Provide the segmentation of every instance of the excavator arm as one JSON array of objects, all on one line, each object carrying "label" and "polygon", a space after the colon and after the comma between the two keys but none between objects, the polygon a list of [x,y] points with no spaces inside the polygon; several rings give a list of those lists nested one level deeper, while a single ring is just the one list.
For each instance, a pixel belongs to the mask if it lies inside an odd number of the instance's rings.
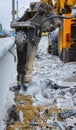
[{"label": "excavator arm", "polygon": [[55,0],[54,5],[54,9],[57,15],[58,14],[62,14],[71,13],[72,10],[75,4],[76,4],[76,0]]},{"label": "excavator arm", "polygon": [[42,0],[40,1],[45,2],[49,4],[53,5],[52,0]]},{"label": "excavator arm", "polygon": [[54,4],[52,1],[53,0],[40,0],[42,1],[52,5],[54,8],[54,10],[56,14],[60,14],[71,13],[72,10],[75,4],[76,4],[76,0],[55,0]]}]

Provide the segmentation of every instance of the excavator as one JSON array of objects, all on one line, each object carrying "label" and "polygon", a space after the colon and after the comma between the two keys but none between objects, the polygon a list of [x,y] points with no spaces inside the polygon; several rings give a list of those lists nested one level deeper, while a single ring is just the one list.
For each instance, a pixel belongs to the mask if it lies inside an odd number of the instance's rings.
[{"label": "excavator", "polygon": [[15,28],[16,34],[15,41],[17,48],[17,56],[18,60],[17,67],[17,74],[18,72],[17,78],[18,82],[21,82],[22,84],[26,83],[31,82],[32,78],[32,72],[33,64],[38,46],[39,40],[40,42],[42,32],[51,32],[55,30],[55,29],[59,27],[58,42],[58,52],[60,57],[62,57],[63,61],[66,62],[71,61],[71,59],[76,58],[76,53],[75,49],[76,45],[75,43],[76,39],[76,33],[75,35],[76,27],[76,20],[75,16],[71,16],[71,12],[76,2],[76,0],[57,0],[54,2],[51,1],[53,0],[42,0],[38,2],[32,2],[30,3],[30,7],[27,9],[22,17],[11,22],[11,28]]},{"label": "excavator", "polygon": [[[75,44],[76,40],[76,19],[75,15],[73,18],[72,15],[72,10],[74,7],[76,3],[76,0],[55,0],[54,5],[53,3],[54,12],[61,17],[62,21],[62,25],[59,29],[59,31],[56,35],[56,41],[50,46],[50,43],[48,46],[48,52],[50,51],[53,53],[51,54],[58,55],[59,55],[60,59],[65,63],[67,62],[71,62],[76,61],[76,42]],[[54,37],[50,37],[52,38],[51,42],[54,41],[55,37],[54,35]]]}]

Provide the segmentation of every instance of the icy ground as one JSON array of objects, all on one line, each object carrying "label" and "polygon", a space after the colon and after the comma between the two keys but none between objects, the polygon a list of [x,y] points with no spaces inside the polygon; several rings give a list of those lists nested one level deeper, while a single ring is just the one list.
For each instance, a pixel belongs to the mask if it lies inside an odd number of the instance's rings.
[{"label": "icy ground", "polygon": [[[43,36],[39,44],[35,60],[33,68],[33,78],[32,82],[28,84],[27,89],[27,91],[20,90],[20,92],[18,93],[25,95],[31,95],[33,99],[34,103],[32,103],[36,106],[42,105],[47,106],[50,104],[57,106],[59,110],[62,109],[62,110],[66,108],[68,110],[68,114],[69,118],[65,117],[66,123],[64,128],[64,125],[60,123],[58,126],[59,129],[56,130],[76,130],[76,87],[76,63],[69,63],[65,64],[61,61],[60,61],[58,57],[54,56],[51,55],[47,53],[47,44],[48,46],[47,40],[47,36],[44,37]],[[7,108],[9,108],[12,104],[16,104],[13,102],[13,98],[11,95],[15,96],[13,95],[15,94],[11,94],[13,93],[9,91],[8,96],[7,104]],[[71,111],[73,112],[69,112],[69,109],[73,110]],[[51,122],[49,119],[47,122]],[[69,125],[70,126],[71,125],[71,129],[70,129]],[[67,127],[68,127],[68,129],[64,129]],[[72,115],[72,119],[70,118]],[[39,129],[37,128],[37,130],[41,130]],[[65,113],[64,114],[66,117]],[[72,79],[71,77],[72,75]],[[73,114],[74,112],[75,114]],[[54,116],[53,118],[55,118]],[[64,118],[63,116],[62,118]],[[58,121],[57,123],[59,123]],[[3,130],[2,128],[1,130]],[[45,130],[44,128],[43,130]],[[71,124],[70,123],[71,121]]]}]

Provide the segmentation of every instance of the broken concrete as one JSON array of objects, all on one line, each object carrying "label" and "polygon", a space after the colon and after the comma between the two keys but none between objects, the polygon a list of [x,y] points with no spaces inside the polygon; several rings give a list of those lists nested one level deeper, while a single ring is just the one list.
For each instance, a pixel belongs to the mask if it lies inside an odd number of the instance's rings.
[{"label": "broken concrete", "polygon": [[[76,100],[75,87],[76,83],[74,82],[65,82],[64,80],[71,76],[75,75],[75,72],[73,75],[73,73],[76,69],[76,65],[71,63],[72,64],[65,64],[60,61],[58,57],[52,56],[48,54],[47,54],[46,50],[47,46],[47,37],[43,37],[41,41],[37,52],[37,56],[35,59],[33,70],[33,79],[31,83],[27,84],[26,83],[27,91],[23,91],[22,86],[19,91],[14,91],[15,97],[14,99],[16,107],[16,110],[19,114],[19,120],[15,121],[7,127],[7,130],[74,130],[76,129],[75,122],[76,118],[75,114],[73,110],[75,110],[76,112]],[[62,113],[62,118],[61,116]]]}]

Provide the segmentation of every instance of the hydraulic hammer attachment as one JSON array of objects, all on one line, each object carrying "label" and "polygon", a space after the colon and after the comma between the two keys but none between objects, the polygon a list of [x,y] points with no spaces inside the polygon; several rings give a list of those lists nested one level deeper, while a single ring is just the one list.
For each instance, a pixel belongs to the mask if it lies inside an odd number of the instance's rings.
[{"label": "hydraulic hammer attachment", "polygon": [[17,55],[18,59],[17,68],[17,74],[18,72],[17,80],[23,83],[28,82],[30,82],[32,79],[32,72],[33,64],[35,57],[39,41],[40,41],[42,32],[45,31],[43,32],[53,31],[55,28],[52,27],[57,27],[58,25],[59,20],[58,19],[54,20],[55,19],[50,20],[50,19],[45,23],[41,26],[41,24],[44,20],[45,19],[49,17],[50,16],[55,15],[53,10],[52,6],[45,2],[41,1],[42,2],[34,2],[30,4],[30,8],[26,10],[24,14],[20,19],[12,21],[11,24],[11,28],[15,28],[16,32],[16,35],[15,42],[17,46]]}]

